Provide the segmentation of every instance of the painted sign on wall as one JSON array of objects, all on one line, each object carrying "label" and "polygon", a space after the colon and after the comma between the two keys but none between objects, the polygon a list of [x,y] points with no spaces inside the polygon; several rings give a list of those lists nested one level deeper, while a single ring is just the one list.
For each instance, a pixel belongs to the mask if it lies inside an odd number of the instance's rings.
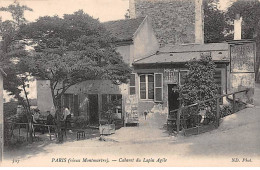
[{"label": "painted sign on wall", "polygon": [[174,69],[164,69],[164,82],[167,83],[172,83],[177,84],[178,82],[178,70]]},{"label": "painted sign on wall", "polygon": [[234,45],[230,46],[231,54],[230,53],[231,59],[231,72],[245,72],[243,73],[250,72],[254,72],[254,64],[255,52],[254,43],[248,43],[246,44],[238,45]]}]

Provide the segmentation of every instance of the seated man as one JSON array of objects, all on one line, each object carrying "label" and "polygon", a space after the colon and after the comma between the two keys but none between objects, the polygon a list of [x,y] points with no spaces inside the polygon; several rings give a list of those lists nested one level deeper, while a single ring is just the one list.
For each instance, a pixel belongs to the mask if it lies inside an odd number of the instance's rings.
[{"label": "seated man", "polygon": [[51,111],[47,111],[47,115],[48,113],[46,123],[48,125],[54,125],[55,124],[54,119],[54,118],[50,112]]},{"label": "seated man", "polygon": [[[38,109],[34,109],[34,112],[32,116],[32,123],[35,124],[39,124],[40,122],[39,123],[40,114],[40,110]],[[38,126],[34,126],[34,130],[35,132],[42,131],[42,128]]]},{"label": "seated man", "polygon": [[39,109],[35,109],[34,112],[34,114],[32,116],[33,120],[33,123],[37,123],[35,124],[39,123],[37,121],[39,120],[40,114]]}]

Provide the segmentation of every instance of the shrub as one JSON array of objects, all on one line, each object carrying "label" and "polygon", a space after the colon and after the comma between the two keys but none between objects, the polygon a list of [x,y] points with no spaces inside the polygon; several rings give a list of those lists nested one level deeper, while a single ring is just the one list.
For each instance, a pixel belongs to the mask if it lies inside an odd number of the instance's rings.
[{"label": "shrub", "polygon": [[73,127],[76,128],[83,129],[87,127],[89,123],[89,122],[85,116],[77,116],[79,117],[74,117],[73,120],[74,124]]},{"label": "shrub", "polygon": [[[193,59],[186,64],[189,70],[185,77],[184,76],[185,81],[184,85],[180,87],[180,101],[181,99],[183,105],[186,106],[192,104],[212,98],[218,95],[218,86],[215,82],[214,75],[214,73],[216,66],[212,60],[211,56],[203,56],[203,54],[199,60],[195,59]],[[207,108],[208,107],[210,107],[212,111],[215,110],[214,106],[216,105],[216,101],[211,101],[206,103],[200,104],[200,106],[199,110],[203,110]]]}]

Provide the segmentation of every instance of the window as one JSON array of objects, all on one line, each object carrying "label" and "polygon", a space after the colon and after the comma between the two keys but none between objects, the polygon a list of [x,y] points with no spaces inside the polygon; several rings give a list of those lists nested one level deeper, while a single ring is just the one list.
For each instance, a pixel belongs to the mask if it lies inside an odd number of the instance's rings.
[{"label": "window", "polygon": [[135,74],[131,74],[130,79],[130,95],[132,95],[136,94],[135,87]]},{"label": "window", "polygon": [[152,74],[144,74],[140,75],[140,99],[153,100],[157,102],[162,101],[163,97],[163,74],[161,73],[155,73],[154,75]]},{"label": "window", "polygon": [[146,74],[148,75],[140,75],[140,98],[143,99],[154,99],[154,75]]}]

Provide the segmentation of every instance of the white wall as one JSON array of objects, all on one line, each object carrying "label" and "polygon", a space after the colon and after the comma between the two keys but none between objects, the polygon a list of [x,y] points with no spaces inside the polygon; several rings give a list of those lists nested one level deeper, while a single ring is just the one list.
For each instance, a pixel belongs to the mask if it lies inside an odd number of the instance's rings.
[{"label": "white wall", "polygon": [[147,57],[152,54],[155,54],[159,49],[159,44],[156,37],[152,27],[151,24],[151,20],[150,22],[149,18],[146,18],[144,22],[141,26],[140,24],[140,29],[135,33],[134,40],[134,59],[140,59],[146,57]]},{"label": "white wall", "polygon": [[53,106],[53,101],[51,93],[50,85],[50,81],[48,80],[37,80],[37,104],[38,108],[42,114],[43,113],[48,111],[52,111],[51,110]]}]

